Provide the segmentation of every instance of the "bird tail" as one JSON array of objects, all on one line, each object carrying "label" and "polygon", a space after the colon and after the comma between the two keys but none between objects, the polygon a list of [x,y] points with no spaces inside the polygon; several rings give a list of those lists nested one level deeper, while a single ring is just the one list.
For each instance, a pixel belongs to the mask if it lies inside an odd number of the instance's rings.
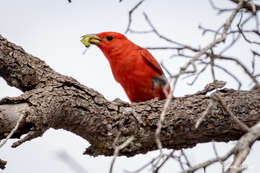
[{"label": "bird tail", "polygon": [[155,94],[158,98],[159,100],[166,99],[166,98],[170,92],[170,87],[169,83],[167,79],[164,75],[160,76],[154,76],[152,80],[152,84],[155,92]]}]

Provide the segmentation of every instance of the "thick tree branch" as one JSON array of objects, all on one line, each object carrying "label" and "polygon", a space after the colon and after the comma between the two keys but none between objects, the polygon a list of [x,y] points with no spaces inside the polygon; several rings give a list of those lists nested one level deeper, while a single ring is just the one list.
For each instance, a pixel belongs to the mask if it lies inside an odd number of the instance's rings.
[{"label": "thick tree branch", "polygon": [[[86,139],[91,145],[84,153],[94,155],[113,155],[114,151],[114,145],[118,146],[126,141],[129,137],[134,136],[133,142],[121,150],[119,155],[131,156],[157,149],[155,138],[155,133],[160,115],[165,101],[159,101],[153,100],[141,103],[130,104],[120,101],[108,101],[99,93],[82,85],[72,78],[64,76],[55,72],[42,61],[35,57],[26,53],[22,48],[10,43],[2,37],[0,37],[0,75],[11,85],[25,91],[21,96],[13,98],[5,98],[0,101],[0,139],[5,138],[14,127],[19,117],[24,115],[24,120],[15,133],[13,137],[18,137],[24,134],[28,134],[23,139],[13,145],[17,146],[26,141],[42,135],[48,128],[64,129],[72,132]],[[224,141],[237,140],[244,132],[230,117],[216,101],[211,107],[207,114],[205,119],[201,122],[199,127],[195,129],[195,124],[205,111],[212,98],[203,94],[196,94],[178,98],[174,98],[171,102],[165,116],[162,126],[160,137],[163,147],[177,149],[192,147],[199,143],[214,141]],[[260,94],[259,90],[246,91],[238,91],[230,89],[225,89],[217,91],[229,109],[238,119],[249,127],[253,126],[260,118]],[[117,144],[112,145],[119,131],[120,135],[117,140]]]},{"label": "thick tree branch", "polygon": [[14,44],[9,42],[0,35],[0,76],[4,78],[10,86],[13,86],[23,91],[28,91],[34,89],[38,87],[40,88],[47,85],[50,85],[50,82],[57,82],[53,79],[58,79],[60,75],[52,70],[49,66],[45,64],[45,62],[28,54],[20,47]]}]

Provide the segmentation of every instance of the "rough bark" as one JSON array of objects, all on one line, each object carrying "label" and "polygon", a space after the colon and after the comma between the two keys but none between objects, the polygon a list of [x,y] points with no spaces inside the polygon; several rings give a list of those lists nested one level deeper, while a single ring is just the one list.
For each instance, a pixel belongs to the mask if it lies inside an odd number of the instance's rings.
[{"label": "rough bark", "polygon": [[[72,132],[86,139],[91,145],[84,153],[94,155],[113,155],[113,143],[117,135],[120,133],[117,143],[118,145],[122,143],[131,136],[135,137],[134,141],[127,147],[120,151],[120,155],[131,156],[157,149],[154,135],[159,117],[164,105],[164,101],[151,100],[146,102],[129,104],[119,100],[111,101],[106,100],[101,94],[87,87],[82,85],[74,79],[57,73],[42,61],[35,57],[26,53],[23,49],[9,42],[0,35],[0,75],[7,81],[9,85],[18,88],[24,92],[21,96],[13,98],[5,98],[0,101],[0,139],[3,139],[12,129],[15,125],[18,118],[23,115],[25,117],[13,137],[18,137],[25,133],[27,136],[13,145],[17,146],[23,142],[42,135],[48,128],[64,129]],[[164,148],[171,148],[178,149],[192,147],[199,143],[214,141],[220,141],[225,142],[239,139],[244,132],[229,116],[217,102],[215,102],[203,121],[197,129],[195,127],[196,122],[206,109],[212,96],[206,96],[205,92],[198,92],[197,94],[176,98],[172,100],[166,114],[161,133],[160,138]],[[238,91],[230,89],[223,89],[216,92],[221,96],[223,100],[236,117],[250,127],[260,120],[260,93],[259,89],[248,91]]]}]

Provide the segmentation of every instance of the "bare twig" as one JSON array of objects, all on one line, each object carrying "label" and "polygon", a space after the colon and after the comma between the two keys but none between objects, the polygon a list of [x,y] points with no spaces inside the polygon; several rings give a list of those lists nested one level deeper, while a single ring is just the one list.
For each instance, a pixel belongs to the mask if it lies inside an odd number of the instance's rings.
[{"label": "bare twig", "polygon": [[245,65],[244,65],[236,58],[230,57],[219,55],[214,55],[215,60],[216,59],[223,60],[233,61],[234,62],[241,67],[244,71],[251,79],[256,85],[259,85],[259,83],[256,79],[248,69]]},{"label": "bare twig", "polygon": [[219,27],[217,30],[211,29],[206,28],[201,25],[200,26],[199,24],[198,29],[202,30],[202,36],[209,32],[210,33],[214,33],[215,35],[214,39],[216,39],[216,36],[221,34],[219,32],[223,26]]},{"label": "bare twig", "polygon": [[205,168],[211,165],[220,161],[224,162],[226,160],[232,155],[234,150],[233,149],[231,150],[223,156],[218,158],[211,159],[199,164],[192,167],[188,169],[181,172],[179,173],[192,173],[199,169]]},{"label": "bare twig", "polygon": [[256,13],[255,18],[255,23],[256,27],[255,27],[257,32],[259,33],[260,28],[259,23],[259,18],[258,13]]},{"label": "bare twig", "polygon": [[146,34],[154,32],[151,30],[142,31],[134,30],[130,28],[128,32],[134,34]]},{"label": "bare twig", "polygon": [[251,147],[254,143],[260,136],[260,120],[258,123],[248,130],[250,131],[243,136],[242,136],[240,140],[239,140],[234,148],[234,152],[235,154],[234,159],[230,167],[227,172],[230,173],[236,173],[243,169],[241,166],[244,161],[248,155],[251,149]]},{"label": "bare twig", "polygon": [[252,58],[251,64],[252,70],[251,74],[254,75],[255,71],[255,70],[256,57],[253,53]]},{"label": "bare twig", "polygon": [[211,0],[209,0],[209,2],[211,6],[213,9],[218,11],[218,14],[220,14],[224,12],[229,12],[233,10],[233,8],[227,8],[223,9],[225,8],[220,8],[216,6],[214,2]]},{"label": "bare twig", "polygon": [[161,66],[169,76],[171,78],[174,76],[172,74],[164,64],[163,62],[159,64],[161,65]]},{"label": "bare twig", "polygon": [[33,139],[42,135],[44,131],[42,128],[41,130],[35,131],[33,131],[33,130],[27,133],[27,135],[17,141],[13,143],[11,147],[12,147],[14,148],[19,146],[25,142]]},{"label": "bare twig", "polygon": [[154,158],[150,161],[138,169],[134,171],[129,171],[125,170],[124,172],[129,173],[136,173],[140,172],[146,168],[150,165],[154,163],[158,158],[159,160],[160,155],[158,155],[158,156]]},{"label": "bare twig", "polygon": [[222,55],[235,45],[236,42],[237,44],[237,41],[241,38],[240,34],[235,34],[237,35],[233,34],[232,37],[232,41],[223,48],[219,53],[219,55]]},{"label": "bare twig", "polygon": [[173,98],[173,94],[171,92],[170,90],[170,92],[167,96],[166,103],[165,101],[164,107],[161,114],[160,113],[160,118],[157,124],[157,126],[155,134],[155,141],[156,139],[157,146],[160,151],[160,155],[162,155],[162,144],[160,140],[160,136],[163,120],[164,122],[165,115],[168,107],[171,102],[172,98]]},{"label": "bare twig", "polygon": [[[225,68],[219,65],[215,64],[214,65],[215,67],[222,70],[234,79],[238,84],[238,89],[240,89],[242,85],[241,81],[237,78],[239,77],[237,77]],[[206,63],[202,61],[201,61],[202,64]]]},{"label": "bare twig", "polygon": [[162,162],[154,171],[154,173],[158,173],[161,167],[173,156],[174,150],[162,161]]},{"label": "bare twig", "polygon": [[215,100],[217,100],[225,111],[226,112],[227,112],[233,121],[242,129],[246,132],[250,131],[249,130],[248,126],[240,121],[230,110],[226,105],[227,105],[224,101],[219,94],[215,94],[211,97]]},{"label": "bare twig", "polygon": [[212,48],[211,50],[210,61],[210,65],[211,69],[210,67],[211,71],[211,72],[213,80],[214,82],[216,79],[214,67],[214,54]]},{"label": "bare twig", "polygon": [[198,72],[196,74],[193,80],[189,83],[186,84],[190,85],[193,85],[197,80],[202,73],[207,69],[208,65],[209,64],[205,64],[203,68]]},{"label": "bare twig", "polygon": [[243,31],[238,24],[237,27],[239,31],[244,39],[246,41],[251,44],[253,44],[260,45],[260,42],[252,41],[247,38]]},{"label": "bare twig", "polygon": [[254,54],[253,55],[260,57],[260,53],[257,52],[253,50],[250,51]]},{"label": "bare twig", "polygon": [[4,146],[8,139],[10,139],[15,132],[19,127],[21,123],[24,118],[25,114],[22,114],[19,118],[15,126],[12,130],[2,142],[0,145],[0,148]]},{"label": "bare twig", "polygon": [[181,154],[184,158],[186,162],[186,165],[189,167],[191,167],[191,164],[186,154],[182,148],[181,153]]},{"label": "bare twig", "polygon": [[[253,4],[253,7],[252,5],[252,1],[248,2],[247,0],[243,6],[243,8],[244,8],[249,11],[253,13],[253,14],[257,13],[255,12],[260,10],[260,5]],[[238,0],[229,0],[237,4],[241,1]]]},{"label": "bare twig", "polygon": [[151,50],[174,50],[185,49],[181,47],[180,47],[166,46],[164,47],[145,47],[146,49]]},{"label": "bare twig", "polygon": [[128,25],[126,29],[125,34],[126,34],[130,31],[132,20],[132,13],[146,0],[142,0],[140,1],[129,11],[128,16]]},{"label": "bare twig", "polygon": [[177,160],[182,171],[183,170],[184,172],[185,169],[184,164],[181,159],[181,156],[174,156],[174,159]]},{"label": "bare twig", "polygon": [[[132,136],[128,138],[125,142],[118,146],[115,146],[114,149],[114,154],[110,167],[109,173],[112,173],[113,171],[113,167],[116,159],[120,151],[121,150],[129,145],[134,139],[134,137]],[[114,144],[116,143],[119,137],[120,133],[119,133],[114,142]]]},{"label": "bare twig", "polygon": [[152,23],[148,16],[144,11],[143,14],[145,18],[145,19],[150,27],[151,27],[152,31],[160,38],[170,43],[174,44],[178,46],[187,48],[188,49],[193,50],[193,48],[187,45],[185,45],[176,41],[173,40],[159,33],[155,27]]},{"label": "bare twig", "polygon": [[213,101],[211,99],[207,107],[207,109],[203,112],[202,116],[198,119],[195,125],[195,128],[198,128],[202,121],[205,119],[206,115],[208,115],[210,110],[211,110],[211,109],[213,105]]},{"label": "bare twig", "polygon": [[214,153],[217,159],[219,159],[219,162],[222,166],[222,173],[224,173],[225,167],[225,165],[223,161],[221,160],[220,159],[219,155],[217,151],[216,144],[215,142],[212,142],[212,145]]}]

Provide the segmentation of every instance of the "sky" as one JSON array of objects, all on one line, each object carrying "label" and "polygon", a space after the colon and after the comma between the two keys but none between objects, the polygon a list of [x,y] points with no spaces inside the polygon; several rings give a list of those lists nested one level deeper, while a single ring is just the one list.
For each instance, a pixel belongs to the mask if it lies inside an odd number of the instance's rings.
[{"label": "sky", "polygon": [[[0,2],[0,34],[12,42],[23,47],[29,53],[43,60],[52,68],[61,74],[71,76],[83,84],[100,92],[109,100],[117,98],[128,101],[128,99],[120,85],[113,78],[108,62],[98,47],[92,46],[86,50],[80,41],[80,37],[85,34],[97,33],[105,31],[125,32],[128,22],[128,12],[139,0],[124,0],[120,3],[116,0],[72,0],[71,4],[64,0],[55,1],[47,0],[9,0]],[[15,149],[10,147],[15,140],[10,140],[0,151],[0,158],[8,161],[7,168],[1,172],[8,173],[19,172],[37,173],[56,172],[70,173],[79,168],[78,172],[109,172],[109,167],[113,157],[94,157],[82,155],[85,148],[89,145],[87,141],[76,135],[66,131],[50,129],[41,137],[26,143]],[[217,16],[210,6],[207,0],[201,0],[194,3],[189,0],[176,1],[168,0],[147,0],[133,15],[132,29],[141,30],[150,29],[141,13],[146,12],[158,30],[169,37],[185,44],[190,44],[194,46],[204,46],[212,40],[211,36],[203,37],[198,29],[199,25],[210,28],[216,28],[224,22],[228,14]],[[116,161],[114,169],[115,173],[125,170],[134,170],[148,162],[154,157],[158,155],[158,150],[144,155],[138,155],[132,158],[120,157]],[[180,96],[193,93],[202,89],[212,78],[207,72],[192,86],[187,85],[188,79],[180,82],[177,86],[175,95]],[[195,148],[186,150],[193,164],[215,157],[211,144],[199,144]],[[160,46],[169,46],[169,44],[159,39],[153,34],[142,35],[130,33],[126,35],[130,40],[143,47]],[[151,51],[157,60],[164,63],[174,74],[187,60],[179,58],[169,58],[172,52],[166,51]],[[260,169],[258,162],[260,151],[258,142],[246,162],[250,173]],[[0,77],[0,98],[20,95],[22,92],[15,88],[8,86],[4,80]],[[245,84],[241,89],[248,89],[252,87],[251,81],[245,76],[241,70],[233,65],[226,64],[234,74],[238,74],[241,79]],[[241,43],[235,48],[226,53],[235,56],[248,57],[248,49]],[[218,79],[227,81],[226,87],[236,89],[237,85],[233,80],[219,71],[216,75]],[[235,145],[235,141],[227,143],[217,143],[218,153],[223,154]],[[171,160],[168,165],[161,172],[179,172],[179,166]],[[66,163],[66,159],[73,159],[78,166],[74,168]],[[229,3],[222,1],[218,6],[234,7]],[[218,165],[208,168],[213,172],[219,172]],[[246,57],[242,62],[249,66],[251,62]],[[256,69],[260,69],[260,65],[256,63]]]}]

